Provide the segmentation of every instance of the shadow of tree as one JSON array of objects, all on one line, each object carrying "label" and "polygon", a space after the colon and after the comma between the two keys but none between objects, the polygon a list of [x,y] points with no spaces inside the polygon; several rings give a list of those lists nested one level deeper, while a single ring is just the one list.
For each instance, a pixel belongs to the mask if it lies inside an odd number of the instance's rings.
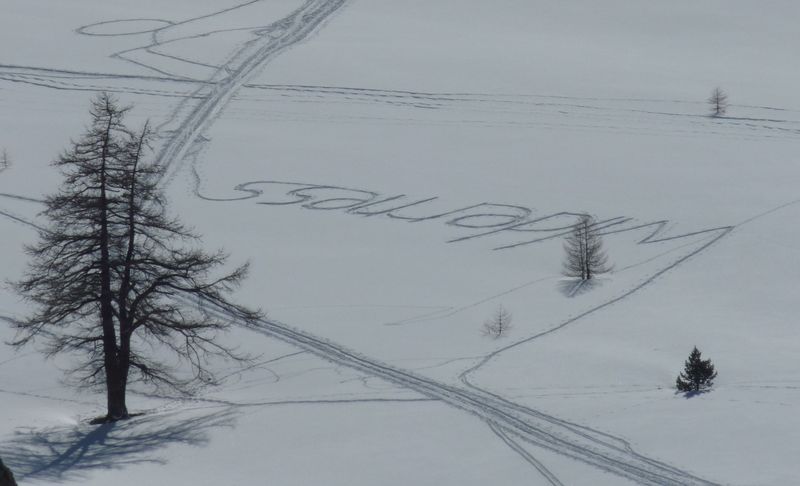
[{"label": "shadow of tree", "polygon": [[578,279],[566,279],[564,280],[560,280],[558,284],[559,289],[564,296],[569,297],[574,297],[588,292],[601,284],[597,279],[584,280]]},{"label": "shadow of tree", "polygon": [[118,469],[130,465],[146,463],[165,464],[166,460],[158,455],[159,451],[173,444],[204,446],[209,442],[207,430],[216,427],[232,427],[237,413],[227,408],[213,412],[201,411],[185,418],[186,412],[176,412],[136,417],[129,420],[92,426],[83,424],[68,428],[31,429],[17,431],[9,442],[0,444],[0,456],[14,472],[18,482],[33,479],[55,482],[75,481],[85,478],[90,471],[101,469]]},{"label": "shadow of tree", "polygon": [[704,390],[692,391],[677,391],[673,394],[678,395],[682,395],[686,399],[690,399],[694,397],[703,395],[708,393],[712,390],[708,389],[702,389]]}]

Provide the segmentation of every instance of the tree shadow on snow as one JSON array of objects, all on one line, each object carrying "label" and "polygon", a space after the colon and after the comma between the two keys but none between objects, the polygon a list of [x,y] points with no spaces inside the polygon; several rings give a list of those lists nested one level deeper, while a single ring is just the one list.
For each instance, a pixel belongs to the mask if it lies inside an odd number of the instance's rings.
[{"label": "tree shadow on snow", "polygon": [[566,297],[575,297],[588,292],[601,284],[597,279],[584,280],[578,279],[563,279],[558,282],[559,291]]},{"label": "tree shadow on snow", "polygon": [[703,395],[708,393],[712,390],[708,389],[703,389],[705,390],[694,391],[690,391],[686,392],[682,391],[677,391],[676,390],[675,395],[682,395],[684,399],[689,399],[694,397]]},{"label": "tree shadow on snow", "polygon": [[159,456],[159,451],[174,444],[204,446],[209,442],[207,430],[216,427],[233,427],[236,413],[229,409],[188,417],[180,417],[177,412],[146,416],[94,426],[81,424],[74,427],[23,430],[15,432],[11,440],[0,445],[0,456],[11,469],[20,483],[34,479],[51,483],[81,480],[94,470],[120,469],[126,466],[145,463],[166,464],[167,460]]}]

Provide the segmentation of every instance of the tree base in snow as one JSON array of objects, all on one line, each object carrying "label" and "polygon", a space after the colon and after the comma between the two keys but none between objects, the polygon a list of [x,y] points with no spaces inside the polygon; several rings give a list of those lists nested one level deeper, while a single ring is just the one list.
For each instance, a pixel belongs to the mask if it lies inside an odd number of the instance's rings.
[{"label": "tree base in snow", "polygon": [[143,415],[143,413],[132,413],[134,414],[129,414],[123,417],[115,418],[109,417],[108,415],[102,416],[97,417],[89,421],[89,425],[99,425],[103,424],[112,423],[119,421],[125,420]]}]

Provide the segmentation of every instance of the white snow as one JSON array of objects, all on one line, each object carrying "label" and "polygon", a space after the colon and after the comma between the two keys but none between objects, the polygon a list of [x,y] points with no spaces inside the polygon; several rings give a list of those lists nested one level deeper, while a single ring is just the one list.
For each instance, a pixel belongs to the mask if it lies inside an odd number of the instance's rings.
[{"label": "white snow", "polygon": [[[261,355],[261,365],[243,371],[218,362],[225,383],[189,399],[134,391],[129,406],[143,415],[113,426],[89,426],[87,420],[104,412],[102,391],[76,390],[61,378],[70,357],[46,360],[32,348],[0,347],[0,455],[24,484],[212,484],[249,485],[692,484],[783,485],[799,483],[800,332],[796,316],[798,252],[800,111],[794,47],[800,42],[797,2],[478,1],[293,0],[267,1],[88,1],[80,8],[54,1],[7,1],[0,16],[0,143],[13,162],[0,176],[0,250],[3,281],[19,278],[25,267],[24,244],[35,240],[40,198],[58,187],[58,173],[47,164],[85,127],[91,93],[107,89],[135,107],[128,119],[136,125],[150,118],[160,129],[154,153],[171,166],[164,186],[173,211],[202,234],[205,245],[230,251],[232,265],[249,259],[253,272],[235,299],[268,311],[264,333],[238,328],[224,338]],[[605,244],[615,270],[580,290],[561,276],[562,234],[584,210],[606,223]],[[674,379],[695,344],[720,372],[712,391],[689,399],[674,393]],[[481,324],[501,305],[514,314],[511,334],[493,341],[481,335]],[[727,91],[732,104],[725,118],[710,118],[705,100],[716,85]],[[14,318],[30,311],[5,284],[0,292],[0,318]],[[13,340],[13,332],[3,323],[0,340]]]}]

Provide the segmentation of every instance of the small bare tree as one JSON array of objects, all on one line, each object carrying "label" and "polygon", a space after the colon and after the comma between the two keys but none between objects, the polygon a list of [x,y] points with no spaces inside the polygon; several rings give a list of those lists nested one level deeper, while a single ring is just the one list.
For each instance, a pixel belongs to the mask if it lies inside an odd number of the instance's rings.
[{"label": "small bare tree", "polygon": [[589,215],[583,215],[573,227],[572,232],[566,237],[564,243],[565,257],[563,272],[565,276],[576,278],[586,281],[592,279],[597,274],[608,272],[610,269],[607,263],[607,256],[603,248],[603,243],[595,219]]},{"label": "small bare tree", "polygon": [[720,87],[716,87],[712,92],[711,96],[707,99],[710,106],[711,112],[711,116],[715,117],[719,117],[724,116],[727,110],[728,106],[728,96]]},{"label": "small bare tree", "polygon": [[6,149],[3,149],[0,153],[0,172],[1,172],[7,169],[11,166],[11,160]]},{"label": "small bare tree", "polygon": [[512,316],[501,304],[497,309],[492,317],[486,320],[483,325],[482,334],[489,337],[498,338],[507,334],[511,327]]}]

